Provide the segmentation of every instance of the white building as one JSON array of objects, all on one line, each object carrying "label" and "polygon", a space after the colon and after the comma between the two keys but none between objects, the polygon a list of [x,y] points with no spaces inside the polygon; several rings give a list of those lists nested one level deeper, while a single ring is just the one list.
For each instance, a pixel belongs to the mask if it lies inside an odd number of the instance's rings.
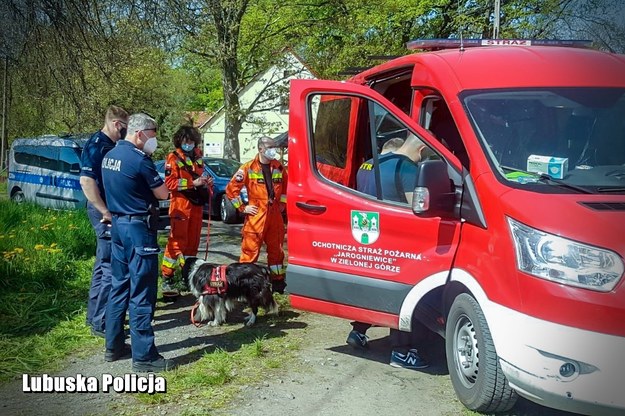
[{"label": "white building", "polygon": [[[248,115],[239,133],[239,138],[241,162],[245,162],[253,158],[257,152],[256,144],[259,137],[264,135],[274,137],[288,130],[288,107],[289,79],[312,79],[316,78],[295,54],[288,51],[282,60],[257,76],[238,93],[241,107]],[[223,150],[225,131],[225,114],[223,106],[199,128],[203,131],[204,155],[212,157],[223,157]]]}]

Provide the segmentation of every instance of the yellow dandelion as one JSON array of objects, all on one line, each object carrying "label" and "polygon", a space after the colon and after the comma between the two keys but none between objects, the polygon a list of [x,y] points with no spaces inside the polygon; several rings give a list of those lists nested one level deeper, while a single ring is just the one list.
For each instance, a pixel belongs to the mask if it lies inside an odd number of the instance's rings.
[{"label": "yellow dandelion", "polygon": [[57,243],[53,243],[49,246],[52,248],[58,247],[57,246],[58,244]]},{"label": "yellow dandelion", "polygon": [[18,247],[14,249],[15,252],[19,254],[23,253],[24,251],[24,249],[19,247]]},{"label": "yellow dandelion", "polygon": [[34,246],[35,250],[40,250],[44,249],[45,246],[42,244],[38,244]]}]

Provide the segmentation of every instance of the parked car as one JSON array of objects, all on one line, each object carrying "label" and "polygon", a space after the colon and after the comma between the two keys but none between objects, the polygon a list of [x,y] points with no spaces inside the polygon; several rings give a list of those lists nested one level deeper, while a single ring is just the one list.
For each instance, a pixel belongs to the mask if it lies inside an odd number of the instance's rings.
[{"label": "parked car", "polygon": [[[225,195],[225,189],[228,183],[241,164],[234,160],[230,159],[205,157],[203,160],[205,168],[209,175],[214,178],[213,195],[210,205],[210,213],[209,210],[209,203],[204,206],[204,215],[208,216],[210,214],[212,218],[221,219],[224,223],[231,224],[242,222],[243,218],[242,214],[237,211]],[[156,169],[163,178],[165,174],[165,160],[160,160],[155,162]],[[246,188],[242,188],[241,195],[244,203],[248,202]],[[169,200],[162,201],[161,207],[165,205],[169,209]]]},{"label": "parked car", "polygon": [[7,189],[10,199],[17,203],[25,201],[32,202],[47,207],[57,209],[74,209],[86,207],[86,198],[80,186],[80,158],[87,136],[65,136],[47,135],[35,138],[21,138],[14,140],[9,151],[8,164],[8,184]]}]

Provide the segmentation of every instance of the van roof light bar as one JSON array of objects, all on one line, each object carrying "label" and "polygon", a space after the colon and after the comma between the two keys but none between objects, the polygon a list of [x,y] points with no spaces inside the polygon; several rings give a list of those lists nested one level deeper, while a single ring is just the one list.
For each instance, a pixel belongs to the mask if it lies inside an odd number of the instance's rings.
[{"label": "van roof light bar", "polygon": [[450,49],[489,46],[554,46],[567,47],[588,48],[592,48],[592,41],[588,40],[561,40],[539,39],[447,39],[417,39],[407,42],[406,47],[410,50],[431,50]]}]

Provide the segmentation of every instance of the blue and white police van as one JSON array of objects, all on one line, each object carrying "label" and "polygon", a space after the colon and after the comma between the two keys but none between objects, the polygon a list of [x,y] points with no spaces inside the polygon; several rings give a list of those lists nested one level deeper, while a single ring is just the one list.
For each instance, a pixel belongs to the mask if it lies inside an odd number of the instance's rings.
[{"label": "blue and white police van", "polygon": [[15,202],[32,202],[42,206],[57,209],[78,209],[86,206],[86,198],[80,186],[80,160],[82,149],[88,139],[88,135],[66,136],[46,135],[35,138],[19,138],[14,140],[11,146],[9,154],[8,184],[7,191],[10,198]]}]

